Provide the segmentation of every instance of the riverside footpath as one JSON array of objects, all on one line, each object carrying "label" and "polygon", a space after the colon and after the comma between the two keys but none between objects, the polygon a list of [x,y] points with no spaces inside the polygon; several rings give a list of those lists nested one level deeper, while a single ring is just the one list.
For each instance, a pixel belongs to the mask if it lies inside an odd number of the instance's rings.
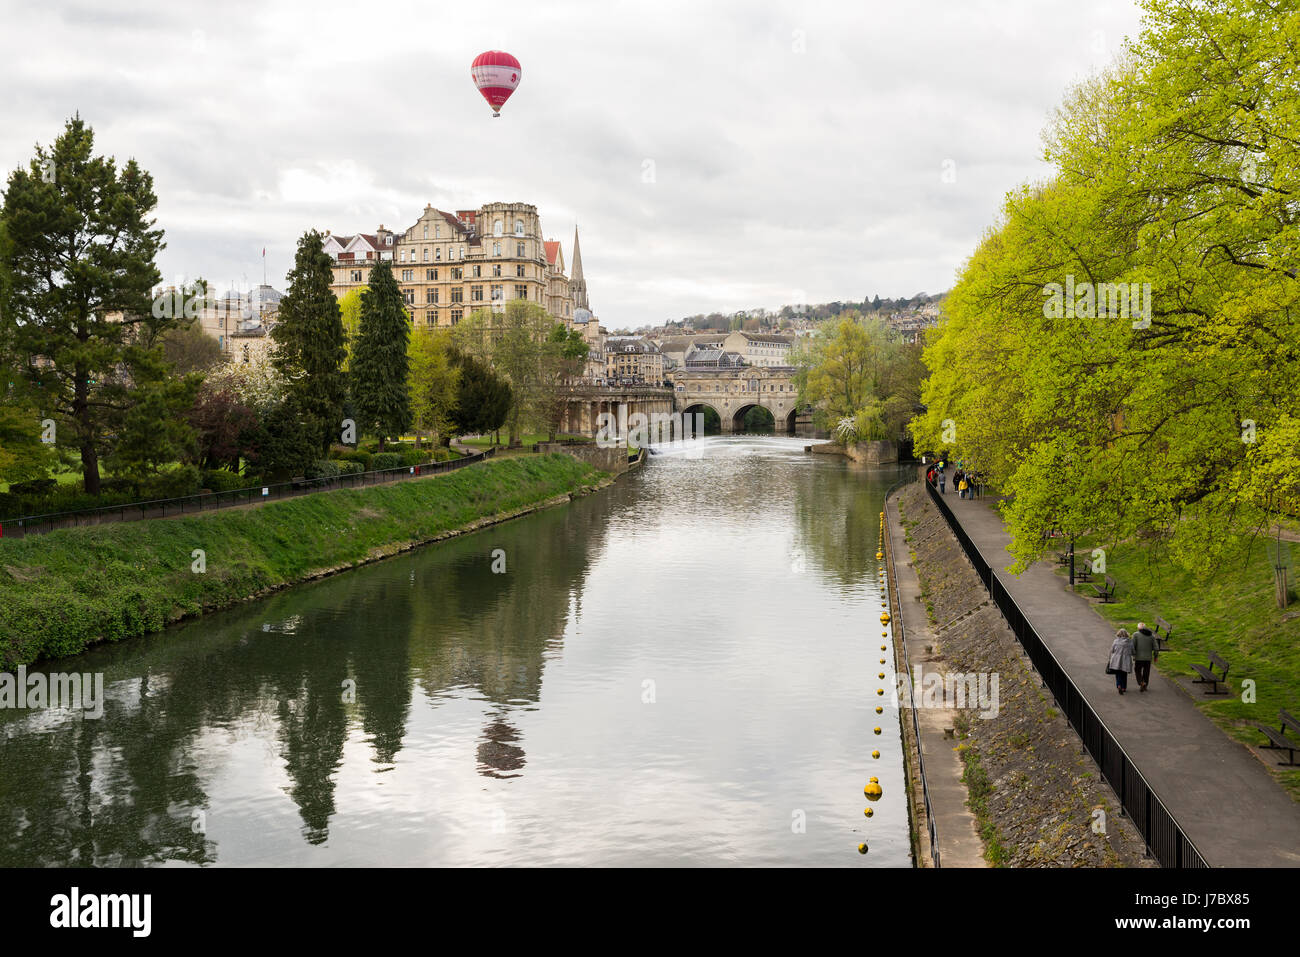
[{"label": "riverside footpath", "polygon": [[951,488],[942,498],[972,542],[1078,689],[1206,860],[1213,867],[1300,867],[1300,808],[1247,749],[1225,735],[1197,709],[1186,692],[1163,674],[1158,663],[1153,670],[1148,692],[1139,694],[1132,682],[1127,695],[1117,695],[1113,678],[1104,672],[1115,627],[1096,613],[1085,596],[1073,594],[1047,563],[1037,562],[1018,578],[1004,570],[1014,561],[1007,549],[1010,539],[992,498],[962,500]]}]

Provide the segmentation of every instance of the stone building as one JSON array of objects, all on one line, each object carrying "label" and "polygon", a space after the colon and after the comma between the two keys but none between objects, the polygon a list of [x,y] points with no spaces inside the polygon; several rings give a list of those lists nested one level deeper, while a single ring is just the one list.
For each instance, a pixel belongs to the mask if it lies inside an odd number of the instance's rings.
[{"label": "stone building", "polygon": [[379,228],[375,233],[352,236],[326,236],[326,250],[334,260],[332,288],[338,298],[368,283],[371,266],[379,259],[388,259],[416,325],[451,327],[478,308],[504,312],[506,301],[525,300],[539,304],[557,319],[571,323],[575,306],[571,283],[565,275],[562,251],[544,239],[535,205],[497,202],[451,214],[428,205],[414,224],[398,234]]},{"label": "stone building", "polygon": [[606,340],[605,352],[606,360],[606,381],[610,384],[644,384],[657,386],[665,381],[663,357],[658,347],[651,341],[635,337],[611,337]]}]

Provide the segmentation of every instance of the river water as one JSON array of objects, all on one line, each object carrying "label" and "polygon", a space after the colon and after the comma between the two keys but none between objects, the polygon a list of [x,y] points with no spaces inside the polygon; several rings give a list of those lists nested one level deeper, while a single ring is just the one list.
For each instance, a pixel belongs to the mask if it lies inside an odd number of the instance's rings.
[{"label": "river water", "polygon": [[[103,673],[107,700],[99,720],[69,711],[0,711],[0,865],[724,865],[907,866],[911,865],[892,650],[883,653],[875,555],[883,494],[901,473],[804,453],[805,439],[742,436],[700,439],[689,454],[661,453],[608,489],[565,507],[553,509],[52,665],[50,671]],[[874,774],[884,796],[869,806],[862,788]]]}]

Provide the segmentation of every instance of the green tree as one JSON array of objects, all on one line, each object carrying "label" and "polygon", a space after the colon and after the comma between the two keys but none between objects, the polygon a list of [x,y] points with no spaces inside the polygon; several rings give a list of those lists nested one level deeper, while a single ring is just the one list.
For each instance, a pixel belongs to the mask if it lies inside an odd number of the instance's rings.
[{"label": "green tree", "polygon": [[85,490],[96,495],[100,489],[99,463],[111,424],[133,405],[133,372],[149,361],[150,350],[140,343],[175,322],[175,318],[151,315],[150,291],[161,279],[154,263],[164,236],[150,217],[156,204],[151,176],[130,159],[119,171],[114,159],[93,155],[93,131],[75,116],[48,150],[38,145],[28,168],[15,170],[9,178],[0,220],[8,237],[4,268],[9,277],[8,308],[13,318],[11,347],[26,379],[35,387],[40,407],[59,423],[58,442],[79,449]]},{"label": "green tree", "polygon": [[458,398],[460,371],[454,352],[449,330],[421,327],[414,330],[409,343],[409,367],[408,384],[409,398],[418,446],[425,431],[431,433],[436,443],[449,437]]},{"label": "green tree", "polygon": [[406,311],[402,295],[387,261],[381,260],[371,270],[369,283],[361,298],[360,326],[351,366],[352,396],[359,426],[378,435],[381,451],[386,436],[399,436],[411,426],[412,416],[408,379],[409,364],[408,357],[411,323]]},{"label": "green tree", "polygon": [[313,230],[303,235],[299,241],[287,293],[280,303],[279,320],[271,334],[277,346],[272,362],[286,380],[290,407],[307,418],[306,429],[314,434],[322,452],[327,451],[331,438],[340,433],[347,381],[342,365],[345,354],[344,331],[338,302],[330,288],[332,280],[331,259],[323,250],[321,234]]},{"label": "green tree", "polygon": [[350,371],[353,356],[360,330],[361,310],[361,301],[365,289],[357,288],[349,291],[339,301],[341,317],[344,326],[346,354],[343,365],[344,371]]},{"label": "green tree", "polygon": [[487,435],[498,431],[506,422],[514,401],[512,388],[506,380],[496,375],[487,363],[470,355],[461,355],[459,362],[459,377],[457,391],[457,401],[453,417],[457,430],[463,433]]}]

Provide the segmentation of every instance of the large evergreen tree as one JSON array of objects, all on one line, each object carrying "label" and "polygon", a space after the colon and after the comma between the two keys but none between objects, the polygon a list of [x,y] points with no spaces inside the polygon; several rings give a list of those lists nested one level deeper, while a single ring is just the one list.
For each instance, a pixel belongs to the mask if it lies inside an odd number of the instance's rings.
[{"label": "large evergreen tree", "polygon": [[509,382],[496,375],[487,363],[465,354],[460,361],[460,373],[456,409],[453,417],[459,432],[476,434],[489,434],[498,430],[504,424],[514,404],[514,394]]},{"label": "large evergreen tree", "polygon": [[331,258],[324,252],[321,234],[312,229],[299,240],[294,267],[290,274],[288,292],[281,302],[278,322],[271,334],[276,344],[274,366],[288,379],[287,392],[291,408],[304,418],[304,423],[323,452],[341,431],[343,406],[346,395],[346,377],[342,365],[346,352],[343,326],[338,302],[330,288],[332,279]]},{"label": "large evergreen tree", "polygon": [[359,428],[378,434],[381,451],[386,437],[399,436],[412,425],[412,415],[408,385],[408,349],[410,326],[402,295],[388,262],[382,260],[372,268],[367,289],[362,292],[358,339],[353,352],[350,371],[353,401]]},{"label": "large evergreen tree", "polygon": [[100,488],[99,460],[123,415],[142,398],[141,390],[161,385],[148,343],[175,319],[150,315],[150,291],[161,279],[154,262],[164,236],[150,217],[156,204],[151,176],[130,159],[120,170],[113,158],[93,155],[93,131],[75,116],[49,150],[39,146],[28,167],[10,174],[0,217],[7,237],[4,255],[12,352],[17,365],[32,386],[43,414],[55,419],[58,444],[79,449],[86,492],[97,494]]}]

